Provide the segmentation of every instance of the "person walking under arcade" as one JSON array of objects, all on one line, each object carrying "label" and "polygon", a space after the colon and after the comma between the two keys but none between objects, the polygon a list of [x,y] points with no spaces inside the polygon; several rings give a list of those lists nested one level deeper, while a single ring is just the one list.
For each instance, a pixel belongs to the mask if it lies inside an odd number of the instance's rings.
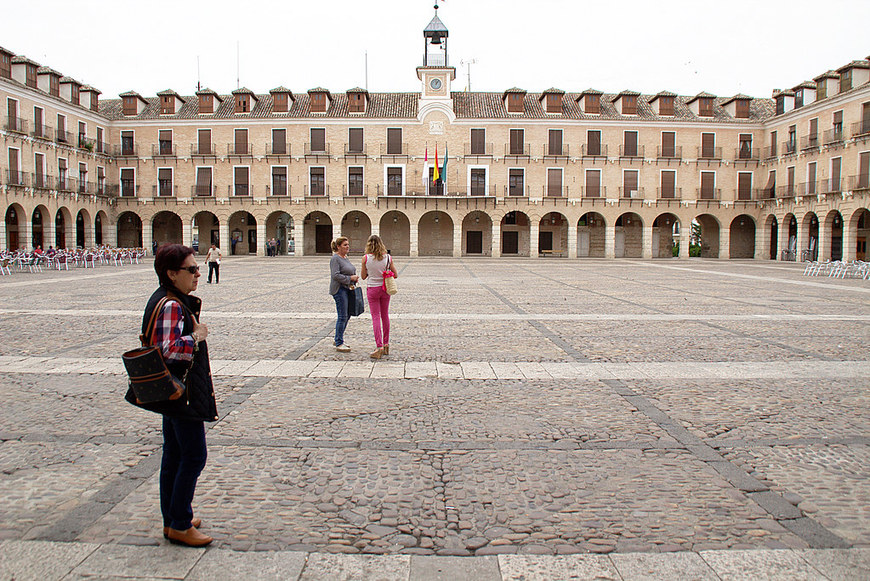
[{"label": "person walking under arcade", "polygon": [[219,275],[220,261],[222,257],[222,254],[219,248],[217,248],[215,243],[212,243],[206,257],[206,262],[209,268],[207,283],[211,284],[214,273],[215,283],[219,284]]}]

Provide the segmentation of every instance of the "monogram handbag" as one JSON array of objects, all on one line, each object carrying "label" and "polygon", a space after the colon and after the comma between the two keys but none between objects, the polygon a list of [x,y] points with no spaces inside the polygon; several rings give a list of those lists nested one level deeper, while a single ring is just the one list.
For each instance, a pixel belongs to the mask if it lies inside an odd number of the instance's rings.
[{"label": "monogram handbag", "polygon": [[348,307],[349,316],[357,316],[362,315],[365,311],[365,302],[362,287],[351,285],[351,295]]},{"label": "monogram handbag", "polygon": [[391,296],[397,294],[398,290],[397,286],[396,275],[390,267],[392,263],[391,256],[388,264],[388,269],[383,272],[384,289],[387,294]]},{"label": "monogram handbag", "polygon": [[140,335],[141,347],[123,353],[122,358],[129,377],[129,384],[136,398],[137,404],[144,404],[178,399],[184,394],[187,371],[185,377],[180,380],[172,375],[166,365],[160,348],[151,344],[157,317],[170,297],[164,297],[158,303],[152,312],[145,335]]}]

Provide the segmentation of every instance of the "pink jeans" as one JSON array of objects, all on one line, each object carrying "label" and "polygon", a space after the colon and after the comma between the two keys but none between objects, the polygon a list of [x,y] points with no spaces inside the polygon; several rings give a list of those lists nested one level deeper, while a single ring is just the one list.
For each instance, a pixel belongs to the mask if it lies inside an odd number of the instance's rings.
[{"label": "pink jeans", "polygon": [[389,307],[390,297],[381,285],[376,287],[367,287],[367,296],[371,315],[376,346],[380,348],[389,343],[390,326],[389,313]]}]

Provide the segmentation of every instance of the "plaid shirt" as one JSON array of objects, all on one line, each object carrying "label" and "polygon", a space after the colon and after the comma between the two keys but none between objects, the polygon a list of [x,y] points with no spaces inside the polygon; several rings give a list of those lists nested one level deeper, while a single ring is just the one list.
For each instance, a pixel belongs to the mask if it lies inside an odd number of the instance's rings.
[{"label": "plaid shirt", "polygon": [[154,344],[160,346],[164,358],[168,361],[191,361],[195,350],[195,343],[191,335],[182,336],[184,322],[183,317],[183,309],[177,301],[168,301],[164,306],[157,320],[153,338]]}]

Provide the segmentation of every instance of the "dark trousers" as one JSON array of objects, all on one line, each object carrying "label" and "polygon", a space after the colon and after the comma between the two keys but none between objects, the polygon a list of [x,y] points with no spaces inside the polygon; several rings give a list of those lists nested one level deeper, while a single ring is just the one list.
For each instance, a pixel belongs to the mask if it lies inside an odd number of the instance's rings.
[{"label": "dark trousers", "polygon": [[164,416],[163,421],[164,444],[159,486],[161,510],[163,517],[163,525],[182,531],[191,528],[192,512],[192,502],[198,478],[206,463],[207,454],[204,425],[204,421],[175,418]]},{"label": "dark trousers", "polygon": [[208,283],[212,283],[212,275],[215,274],[215,282],[219,284],[219,270],[220,264],[216,262],[209,262],[208,265],[209,266]]}]

